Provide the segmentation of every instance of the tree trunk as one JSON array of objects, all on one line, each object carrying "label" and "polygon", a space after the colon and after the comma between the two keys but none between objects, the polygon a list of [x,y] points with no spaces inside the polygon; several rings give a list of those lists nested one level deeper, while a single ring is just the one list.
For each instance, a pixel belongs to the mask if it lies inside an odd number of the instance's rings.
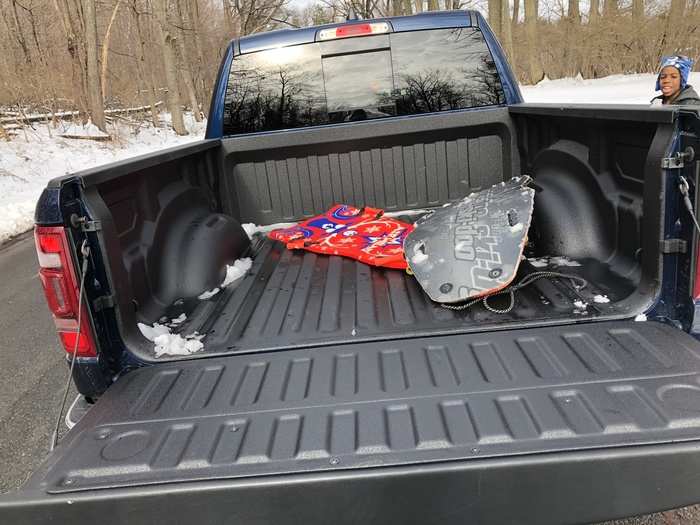
[{"label": "tree trunk", "polygon": [[589,23],[596,22],[599,17],[599,10],[600,12],[599,4],[599,0],[590,0],[589,15]]},{"label": "tree trunk", "polygon": [[618,4],[618,0],[604,0],[604,12],[605,16],[615,16],[618,12],[619,8]]},{"label": "tree trunk", "polygon": [[512,27],[512,29],[516,27],[519,21],[520,1],[521,0],[513,0],[513,4]]},{"label": "tree trunk", "polygon": [[228,38],[232,38],[238,36],[235,32],[231,5],[230,4],[230,0],[222,0],[222,8],[224,13],[224,17],[225,23],[226,28],[229,32]]},{"label": "tree trunk", "polygon": [[501,19],[502,15],[502,0],[488,0],[488,22],[494,32],[499,39],[502,37]]},{"label": "tree trunk", "polygon": [[684,13],[685,4],[685,0],[671,0],[669,12],[669,24],[671,28],[675,28],[680,21]]},{"label": "tree trunk", "polygon": [[72,77],[72,81],[76,105],[82,112],[87,113],[88,109],[86,101],[86,94],[85,83],[83,79],[84,75],[83,49],[80,44],[82,35],[78,33],[74,20],[74,14],[71,10],[67,0],[54,0],[54,6],[60,18],[66,39],[67,50],[70,57]]},{"label": "tree trunk", "polygon": [[178,84],[178,75],[176,67],[176,62],[177,44],[173,36],[170,31],[170,27],[167,20],[167,0],[153,0],[154,14],[156,18],[156,31],[162,54],[168,91],[167,96],[167,102],[171,115],[173,128],[178,135],[188,135],[183,119],[180,94]]},{"label": "tree trunk", "polygon": [[103,101],[106,97],[106,90],[107,82],[106,78],[107,70],[107,66],[109,58],[109,44],[111,35],[111,31],[122,0],[117,0],[108,24],[105,34],[102,47],[101,70],[101,83],[102,95]]},{"label": "tree trunk", "polygon": [[579,0],[569,0],[568,9],[568,17],[574,24],[578,25],[580,22],[580,17]]},{"label": "tree trunk", "polygon": [[180,62],[179,72],[184,84],[187,96],[196,121],[201,123],[202,119],[201,112],[197,98],[191,68],[192,63],[190,59],[186,43],[184,27],[185,27],[184,20],[182,14],[182,9],[181,0],[178,0],[176,8],[176,23],[178,34],[176,41],[178,52],[179,64]]},{"label": "tree trunk", "polygon": [[88,93],[89,110],[92,121],[101,131],[106,132],[106,124],[104,114],[104,105],[100,83],[98,56],[97,24],[96,19],[95,4],[94,0],[83,0],[83,9],[85,33],[87,93]]},{"label": "tree trunk", "polygon": [[137,38],[139,46],[138,49],[139,53],[137,63],[137,70],[141,80],[141,85],[144,86],[147,94],[148,103],[151,109],[151,117],[154,127],[160,127],[159,112],[157,102],[157,94],[156,90],[157,86],[155,79],[154,73],[151,68],[150,74],[148,73],[149,69],[146,64],[146,49],[145,34],[141,18],[141,14],[138,10],[137,0],[133,0],[132,9],[134,16],[137,33]]},{"label": "tree trunk", "polygon": [[439,9],[437,0],[428,0],[428,10],[431,11],[436,11]]},{"label": "tree trunk", "polygon": [[26,60],[29,65],[32,61],[30,53],[24,37],[20,21],[18,16],[17,9],[17,4],[16,0],[10,0],[12,19],[12,23],[14,27],[15,37],[23,51]]},{"label": "tree trunk", "polygon": [[[193,74],[198,95],[198,100],[206,105],[211,90],[207,89],[208,85],[205,79],[204,68],[207,63],[202,47],[200,32],[201,27],[200,25],[199,8],[197,0],[185,0],[187,5],[187,14],[192,31],[192,42],[193,40],[196,53],[197,63],[196,74]],[[204,109],[205,113],[209,112],[206,106]]]},{"label": "tree trunk", "polygon": [[414,13],[419,13],[423,11],[423,0],[414,0]]},{"label": "tree trunk", "polygon": [[537,4],[536,0],[525,0],[524,4],[525,8],[525,13],[527,60],[527,66],[528,80],[532,85],[542,79],[542,71],[538,57],[537,46]]},{"label": "tree trunk", "polygon": [[633,0],[632,4],[633,10],[633,18],[638,21],[644,17],[645,6],[644,5],[644,0]]},{"label": "tree trunk", "polygon": [[512,64],[513,59],[513,45],[511,28],[510,5],[509,0],[501,0],[501,21],[500,25],[502,34],[501,39],[506,55]]}]

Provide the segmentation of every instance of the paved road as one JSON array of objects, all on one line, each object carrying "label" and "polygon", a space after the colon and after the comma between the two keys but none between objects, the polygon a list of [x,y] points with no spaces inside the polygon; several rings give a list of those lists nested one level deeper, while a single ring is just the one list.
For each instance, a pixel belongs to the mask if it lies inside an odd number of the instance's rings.
[{"label": "paved road", "polygon": [[68,372],[53,326],[37,275],[36,255],[32,239],[27,237],[0,249],[0,364],[0,464],[0,492],[19,486],[33,469],[39,464],[47,451],[50,437]]},{"label": "paved road", "polygon": [[[38,278],[33,241],[29,235],[0,248],[0,364],[0,478],[0,492],[8,491],[21,485],[32,470],[41,462],[47,451],[49,441],[68,371],[53,328],[53,323],[46,307]],[[700,525],[700,506],[696,506],[627,520],[612,522],[605,525]],[[74,398],[73,392],[69,400]]]}]

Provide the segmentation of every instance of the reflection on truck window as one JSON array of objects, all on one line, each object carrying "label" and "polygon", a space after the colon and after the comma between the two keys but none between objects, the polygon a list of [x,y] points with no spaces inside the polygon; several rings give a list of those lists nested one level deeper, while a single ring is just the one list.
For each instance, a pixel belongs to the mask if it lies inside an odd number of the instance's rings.
[{"label": "reflection on truck window", "polygon": [[296,128],[323,124],[416,114],[503,104],[505,99],[496,68],[481,32],[473,27],[409,32],[299,45],[257,52],[236,57],[233,62],[227,88],[224,121],[224,135],[244,133]]}]

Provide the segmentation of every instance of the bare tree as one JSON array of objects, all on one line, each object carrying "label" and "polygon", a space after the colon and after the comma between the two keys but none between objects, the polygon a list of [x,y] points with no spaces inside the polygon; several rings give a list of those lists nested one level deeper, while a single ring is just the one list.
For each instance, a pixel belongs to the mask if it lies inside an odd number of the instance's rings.
[{"label": "bare tree", "polygon": [[81,42],[84,42],[84,37],[82,24],[80,23],[83,19],[82,14],[82,6],[77,2],[73,0],[54,0],[54,5],[62,24],[66,40],[68,55],[69,53],[72,74],[73,94],[74,99],[79,107],[87,114],[86,89],[86,81],[84,68],[85,58],[85,51]]},{"label": "bare tree", "polygon": [[619,10],[618,0],[604,0],[603,8],[605,16],[609,17],[613,16],[617,14]]},{"label": "bare tree", "polygon": [[537,49],[538,51],[537,38],[537,22],[538,16],[536,0],[525,0],[525,21],[526,31],[527,67],[528,78],[531,83],[539,81],[542,76],[542,71],[539,63]]},{"label": "bare tree", "polygon": [[201,112],[196,94],[194,82],[192,73],[190,69],[192,62],[190,58],[188,48],[185,37],[185,23],[183,18],[182,5],[182,0],[177,0],[174,12],[175,24],[178,34],[176,41],[178,54],[179,70],[185,89],[186,94],[196,121],[201,123],[202,119]]},{"label": "bare tree", "polygon": [[176,63],[177,51],[177,45],[175,40],[175,36],[171,33],[171,28],[168,22],[168,0],[153,0],[154,13],[156,20],[155,26],[160,46],[168,91],[167,98],[168,104],[168,108],[171,114],[172,124],[173,128],[178,135],[187,135],[188,133],[184,124],[178,82],[177,61]]},{"label": "bare tree", "polygon": [[500,23],[502,44],[507,57],[512,61],[513,53],[513,46],[510,10],[510,4],[509,0],[501,0],[501,19]]},{"label": "bare tree", "polygon": [[569,20],[575,24],[580,24],[580,19],[579,0],[569,0],[568,7],[568,13],[567,13]]},{"label": "bare tree", "polygon": [[142,14],[138,4],[138,0],[132,0],[131,11],[134,18],[137,33],[138,49],[138,54],[136,64],[136,69],[140,78],[139,87],[139,92],[142,88],[147,94],[147,98],[151,109],[151,117],[153,125],[157,128],[160,124],[159,119],[157,101],[157,85],[153,69],[148,67],[146,61],[146,36]]},{"label": "bare tree", "polygon": [[111,15],[105,34],[102,47],[101,64],[101,73],[100,78],[101,88],[101,92],[103,100],[106,98],[107,78],[107,67],[109,59],[109,49],[111,33],[119,8],[121,4],[122,0],[117,0]]},{"label": "bare tree", "polygon": [[[29,64],[33,61],[27,45],[22,29],[17,10],[17,0],[9,0],[9,16],[4,17],[10,31],[22,49],[25,59]],[[3,16],[5,13],[3,9]]]},{"label": "bare tree", "polygon": [[83,0],[83,14],[84,18],[83,22],[85,30],[87,93],[90,115],[94,124],[102,131],[106,133],[106,123],[104,115],[104,105],[100,83],[98,55],[97,26],[95,4],[93,0]]},{"label": "bare tree", "polygon": [[595,23],[599,17],[600,12],[599,1],[601,0],[590,0],[589,13],[589,23]]},{"label": "bare tree", "polygon": [[501,23],[502,17],[502,0],[488,0],[488,20],[489,24],[498,37],[500,37],[502,33]]},{"label": "bare tree", "polygon": [[632,5],[633,17],[638,23],[644,16],[644,12],[645,8],[644,4],[644,0],[632,0]]}]

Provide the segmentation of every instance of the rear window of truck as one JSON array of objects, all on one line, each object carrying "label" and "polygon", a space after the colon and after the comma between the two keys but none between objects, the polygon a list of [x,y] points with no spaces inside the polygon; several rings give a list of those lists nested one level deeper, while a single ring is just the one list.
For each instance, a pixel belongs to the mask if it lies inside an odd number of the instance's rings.
[{"label": "rear window of truck", "polygon": [[383,34],[318,42],[261,51],[234,57],[227,86],[224,115],[224,135],[296,128],[395,116],[411,115],[502,104],[505,100],[497,69],[480,30],[472,28],[455,28]]}]

